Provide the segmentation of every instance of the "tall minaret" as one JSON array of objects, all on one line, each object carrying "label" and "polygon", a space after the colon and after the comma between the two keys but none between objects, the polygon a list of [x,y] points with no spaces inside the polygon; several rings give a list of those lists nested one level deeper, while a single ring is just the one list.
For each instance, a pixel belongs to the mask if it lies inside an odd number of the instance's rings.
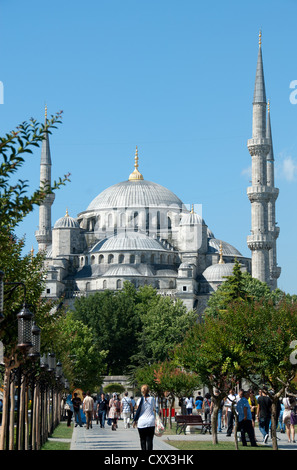
[{"label": "tall minaret", "polygon": [[[52,242],[52,235],[51,212],[51,207],[54,201],[55,197],[54,193],[49,193],[45,198],[39,207],[39,227],[35,234],[38,244],[38,250],[41,251],[45,250]],[[49,140],[48,133],[45,133],[44,139],[43,139],[41,152],[40,171],[40,187],[42,188],[46,185],[51,186],[51,160]],[[47,123],[47,106],[45,106],[45,123]]]},{"label": "tall minaret", "polygon": [[270,142],[266,134],[266,97],[261,46],[261,31],[259,34],[259,46],[253,102],[253,115],[252,138],[248,140],[248,149],[252,158],[252,186],[247,188],[247,192],[251,205],[251,234],[247,238],[247,242],[248,246],[252,252],[252,276],[270,285],[269,251],[272,247],[273,243],[273,238],[269,229],[268,218],[268,204],[271,199],[273,187],[267,185],[267,159],[270,149]]},{"label": "tall minaret", "polygon": [[270,144],[270,150],[267,156],[267,184],[271,189],[272,192],[271,197],[268,203],[268,228],[273,238],[272,247],[269,251],[269,259],[270,281],[270,285],[272,290],[277,289],[277,280],[280,276],[281,268],[277,266],[277,258],[276,241],[279,235],[279,227],[276,226],[275,212],[275,203],[279,193],[279,189],[274,187],[274,157],[272,135],[271,128],[270,107],[270,103],[268,100],[267,128],[266,134]]}]

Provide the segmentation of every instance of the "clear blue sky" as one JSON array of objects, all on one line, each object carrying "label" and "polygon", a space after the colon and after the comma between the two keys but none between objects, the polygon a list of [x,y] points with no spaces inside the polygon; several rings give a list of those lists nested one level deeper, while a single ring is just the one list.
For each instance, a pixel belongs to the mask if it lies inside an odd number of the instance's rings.
[{"label": "clear blue sky", "polygon": [[[258,49],[258,31],[262,28],[262,45],[267,96],[270,100],[275,159],[276,185],[280,190],[276,210],[280,233],[278,244],[278,263],[282,268],[279,287],[290,293],[297,293],[295,276],[297,255],[296,237],[297,165],[297,106],[290,102],[290,82],[297,79],[297,26],[297,2],[293,0],[248,1],[144,0],[28,1],[0,0],[0,37],[1,57],[0,80],[4,86],[4,104],[0,104],[0,127],[2,135],[32,116],[43,123],[45,102],[50,115],[63,109],[63,122],[50,138],[54,180],[70,171],[72,182],[57,192],[52,212],[52,222],[65,215],[66,207],[72,216],[86,209],[93,198],[108,186],[127,179],[133,169],[135,146],[139,148],[140,170],[145,178],[169,188],[187,204],[202,204],[203,217],[215,236],[232,244],[245,255],[250,255],[246,242],[251,227],[250,204],[245,191],[249,185],[251,159],[246,145],[252,131],[252,101]],[[18,235],[26,234],[26,250],[37,249],[34,233],[38,225],[38,211],[36,210],[19,226]],[[29,157],[20,177],[29,180],[31,189],[39,187],[39,149]]]}]

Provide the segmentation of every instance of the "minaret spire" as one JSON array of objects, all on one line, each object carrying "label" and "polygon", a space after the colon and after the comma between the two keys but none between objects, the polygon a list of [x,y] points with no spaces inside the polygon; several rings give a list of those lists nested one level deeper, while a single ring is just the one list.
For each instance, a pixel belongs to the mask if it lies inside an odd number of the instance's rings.
[{"label": "minaret spire", "polygon": [[[55,197],[54,193],[49,193],[45,198],[39,207],[39,227],[35,234],[38,243],[38,247],[39,251],[45,250],[51,244],[52,240],[51,208],[54,201]],[[51,187],[51,157],[49,141],[49,136],[46,131],[42,142],[40,166],[40,188],[46,188]],[[47,123],[47,105],[45,105],[45,126]]]},{"label": "minaret spire", "polygon": [[267,183],[267,156],[270,150],[270,142],[266,135],[267,131],[266,126],[266,97],[262,53],[262,34],[260,31],[259,38],[259,47],[254,91],[253,106],[253,116],[252,139],[248,140],[248,147],[252,160],[252,186],[247,189],[247,193],[251,203],[251,234],[247,239],[248,246],[252,252],[252,276],[270,285],[269,251],[272,247],[272,236],[269,230],[268,223],[268,203],[271,198],[272,192]]}]

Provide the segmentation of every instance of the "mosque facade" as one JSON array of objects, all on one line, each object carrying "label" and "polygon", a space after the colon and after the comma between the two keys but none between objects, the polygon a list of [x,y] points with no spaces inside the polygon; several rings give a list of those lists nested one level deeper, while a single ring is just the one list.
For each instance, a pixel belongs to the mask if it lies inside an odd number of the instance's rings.
[{"label": "mosque facade", "polygon": [[[134,170],[126,180],[107,188],[91,201],[86,210],[73,217],[67,213],[52,225],[51,208],[55,198],[53,194],[48,195],[39,208],[39,227],[35,234],[39,250],[46,252],[47,276],[45,294],[48,298],[57,299],[63,296],[70,304],[76,297],[89,295],[98,291],[122,289],[124,281],[129,281],[138,287],[151,284],[160,294],[182,299],[188,309],[194,309],[199,314],[204,311],[209,297],[233,270],[235,259],[239,261],[243,269],[275,289],[280,272],[276,258],[276,242],[279,232],[275,222],[275,207],[278,191],[274,186],[274,164],[269,105],[267,110],[261,46],[260,39],[253,105],[253,136],[247,143],[252,160],[252,186],[246,190],[251,203],[251,232],[247,240],[252,257],[245,257],[232,245],[216,237],[199,213],[199,206],[188,207],[172,192],[159,184],[145,180],[139,169],[138,148],[135,153]],[[40,168],[40,181],[51,183],[51,159],[49,139],[47,134],[42,145]]]}]

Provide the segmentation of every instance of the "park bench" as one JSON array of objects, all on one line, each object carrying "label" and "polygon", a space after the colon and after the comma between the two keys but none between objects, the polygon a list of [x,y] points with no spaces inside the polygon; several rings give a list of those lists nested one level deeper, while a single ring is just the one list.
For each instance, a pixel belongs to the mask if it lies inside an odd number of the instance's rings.
[{"label": "park bench", "polygon": [[201,415],[177,415],[175,416],[176,426],[176,434],[181,434],[183,431],[185,435],[186,433],[186,428],[189,426],[193,426],[201,429],[201,433],[204,434],[208,431],[211,435],[211,425],[210,423],[203,420]]}]

